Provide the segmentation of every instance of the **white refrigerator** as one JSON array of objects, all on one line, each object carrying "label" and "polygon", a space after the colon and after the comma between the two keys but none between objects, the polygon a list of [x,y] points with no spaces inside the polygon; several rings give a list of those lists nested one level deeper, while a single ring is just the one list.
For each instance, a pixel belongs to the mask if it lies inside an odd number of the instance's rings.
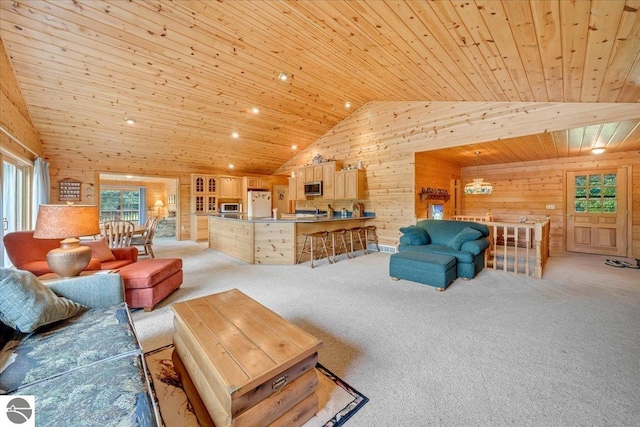
[{"label": "white refrigerator", "polygon": [[248,204],[247,213],[249,217],[270,217],[272,214],[272,206],[271,191],[257,191],[249,190],[248,193]]}]

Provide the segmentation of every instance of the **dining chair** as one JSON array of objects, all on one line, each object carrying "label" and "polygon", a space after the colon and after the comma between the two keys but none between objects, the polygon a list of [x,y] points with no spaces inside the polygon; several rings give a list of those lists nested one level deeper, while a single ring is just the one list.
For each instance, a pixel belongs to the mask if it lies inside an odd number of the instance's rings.
[{"label": "dining chair", "polygon": [[101,235],[105,238],[110,248],[126,247],[131,246],[131,241],[135,227],[133,223],[129,221],[114,220],[112,221],[105,221],[100,224]]},{"label": "dining chair", "polygon": [[139,255],[147,255],[151,258],[155,257],[152,247],[153,243],[153,240],[158,223],[159,219],[157,216],[154,216],[149,218],[146,222],[146,227],[144,231],[140,236],[136,236],[132,238],[131,242],[131,246],[141,246],[143,249],[143,251],[139,252]]}]

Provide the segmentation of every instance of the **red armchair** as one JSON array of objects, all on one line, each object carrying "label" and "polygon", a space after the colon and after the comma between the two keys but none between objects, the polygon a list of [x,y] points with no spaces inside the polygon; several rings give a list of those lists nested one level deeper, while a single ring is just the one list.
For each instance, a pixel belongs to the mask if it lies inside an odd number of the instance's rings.
[{"label": "red armchair", "polygon": [[[51,272],[46,260],[46,254],[51,250],[60,247],[60,239],[37,239],[33,237],[34,231],[29,231],[21,231],[8,233],[3,240],[6,252],[13,266],[19,269],[29,271],[38,276]],[[138,250],[134,247],[116,248],[110,249],[116,260],[102,260],[96,257],[99,248],[93,246],[97,246],[102,242],[96,241],[82,241],[81,244],[92,247],[92,258],[86,270],[98,270],[117,269],[136,262],[138,257]]]}]

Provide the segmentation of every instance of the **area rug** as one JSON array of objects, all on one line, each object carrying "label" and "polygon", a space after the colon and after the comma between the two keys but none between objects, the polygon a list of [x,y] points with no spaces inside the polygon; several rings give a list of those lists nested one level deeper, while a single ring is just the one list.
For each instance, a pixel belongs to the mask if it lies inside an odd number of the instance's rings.
[{"label": "area rug", "polygon": [[[165,427],[195,427],[199,426],[197,419],[183,389],[177,374],[174,369],[171,356],[173,349],[173,344],[145,353],[146,365],[156,403],[159,409],[161,420]],[[323,375],[318,375],[319,381],[317,391],[319,402],[319,409],[317,414],[304,425],[304,427],[340,427],[363,406],[368,402],[368,398],[357,391],[318,363],[315,368]]]}]

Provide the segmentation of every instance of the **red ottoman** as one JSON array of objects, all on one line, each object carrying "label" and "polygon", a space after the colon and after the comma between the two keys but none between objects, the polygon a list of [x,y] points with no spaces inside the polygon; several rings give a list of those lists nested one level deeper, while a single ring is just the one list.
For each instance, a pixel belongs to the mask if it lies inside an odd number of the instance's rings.
[{"label": "red ottoman", "polygon": [[180,287],[183,281],[182,260],[174,258],[155,258],[141,260],[121,268],[119,272],[124,282],[126,301],[130,308],[144,308],[146,312],[153,310],[154,306],[172,292]]}]

